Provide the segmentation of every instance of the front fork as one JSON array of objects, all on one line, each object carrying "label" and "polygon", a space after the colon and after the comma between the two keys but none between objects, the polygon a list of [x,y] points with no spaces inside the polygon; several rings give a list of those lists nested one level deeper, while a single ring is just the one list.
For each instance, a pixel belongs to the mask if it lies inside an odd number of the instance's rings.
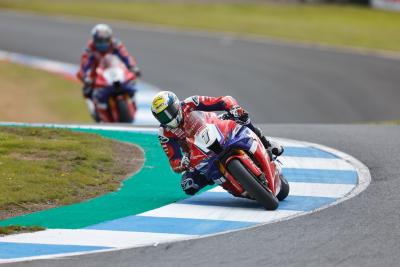
[{"label": "front fork", "polygon": [[120,118],[120,115],[118,111],[117,104],[116,100],[117,100],[126,101],[129,111],[134,119],[136,113],[136,109],[137,110],[135,101],[133,101],[131,97],[126,93],[125,94],[117,96],[117,98],[115,99],[112,97],[109,98],[109,107],[113,121],[116,122],[118,122]]}]

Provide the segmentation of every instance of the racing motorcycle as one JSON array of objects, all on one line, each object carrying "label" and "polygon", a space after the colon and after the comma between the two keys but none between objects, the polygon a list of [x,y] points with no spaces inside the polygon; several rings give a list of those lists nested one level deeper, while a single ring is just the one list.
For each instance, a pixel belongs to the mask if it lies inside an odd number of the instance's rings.
[{"label": "racing motorcycle", "polygon": [[98,120],[104,122],[114,122],[131,123],[134,121],[137,108],[134,96],[130,96],[124,89],[128,86],[132,87],[137,79],[136,75],[130,71],[128,69],[122,61],[115,55],[107,55],[102,60],[96,70],[96,78],[94,82],[94,90],[103,89],[111,89],[112,93],[108,100],[107,110],[110,116],[102,116],[100,113]]},{"label": "racing motorcycle", "polygon": [[256,200],[267,210],[274,210],[278,208],[279,202],[285,199],[289,193],[289,184],[281,173],[279,164],[264,147],[261,141],[255,133],[248,128],[237,123],[231,118],[229,114],[224,114],[219,116],[215,113],[211,112],[191,111],[185,118],[185,132],[189,147],[191,164],[193,166],[206,177],[220,184],[224,183],[225,187],[233,188],[235,192],[239,192],[238,197],[244,197]]}]

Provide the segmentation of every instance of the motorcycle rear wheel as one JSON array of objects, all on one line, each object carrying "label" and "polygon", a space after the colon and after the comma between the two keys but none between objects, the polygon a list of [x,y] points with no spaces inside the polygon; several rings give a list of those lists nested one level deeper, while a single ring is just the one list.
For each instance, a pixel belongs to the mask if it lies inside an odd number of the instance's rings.
[{"label": "motorcycle rear wheel", "polygon": [[278,200],[281,201],[285,199],[289,194],[290,189],[288,181],[282,175],[280,176],[281,182],[281,188],[278,194],[277,195]]},{"label": "motorcycle rear wheel", "polygon": [[132,115],[131,115],[127,104],[126,101],[120,100],[117,101],[117,106],[119,114],[119,122],[126,123],[131,123],[133,122],[133,118]]},{"label": "motorcycle rear wheel", "polygon": [[256,179],[253,174],[248,171],[238,159],[233,159],[228,163],[227,168],[230,173],[250,195],[254,198],[267,210],[275,210],[279,207],[279,202],[277,198],[268,190],[261,185]]}]

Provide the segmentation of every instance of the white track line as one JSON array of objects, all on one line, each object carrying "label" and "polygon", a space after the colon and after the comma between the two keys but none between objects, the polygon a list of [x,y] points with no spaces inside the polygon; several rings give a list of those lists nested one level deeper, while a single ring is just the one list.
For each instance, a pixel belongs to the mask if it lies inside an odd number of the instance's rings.
[{"label": "white track line", "polygon": [[305,145],[298,141],[290,140],[282,138],[270,137],[273,140],[281,144],[285,147],[285,146],[292,147],[298,147],[302,148],[306,147]]},{"label": "white track line", "polygon": [[112,247],[112,248],[134,246],[141,246],[152,245],[158,243],[180,240],[196,236],[192,235],[171,234],[157,233],[133,232],[99,230],[77,229],[50,229],[44,231],[7,236],[1,238],[1,242],[25,243],[38,244],[61,245],[97,246]]},{"label": "white track line", "polygon": [[[335,184],[313,183],[290,182],[290,195],[295,196],[301,196],[322,197],[339,198],[346,195],[354,189],[355,185],[351,184]],[[218,186],[208,191],[209,192],[226,192],[222,187]]]},{"label": "white track line", "polygon": [[179,204],[172,204],[150,211],[140,214],[140,216],[165,217],[185,218],[196,219],[219,220],[234,221],[257,222],[270,222],[300,213],[302,211],[266,211],[262,207],[258,208],[245,208],[216,206],[196,205]]},{"label": "white track line", "polygon": [[109,124],[85,124],[87,125],[81,124],[59,124],[37,123],[31,123],[11,122],[0,122],[0,126],[21,126],[40,127],[55,128],[72,129],[70,128],[76,129],[80,129],[107,130],[123,132],[136,132],[157,133],[158,129],[151,127],[124,126],[116,125],[111,123]]},{"label": "white track line", "polygon": [[355,186],[351,184],[330,184],[312,183],[314,184],[306,183],[290,182],[290,195],[297,196],[303,196],[322,197],[339,198],[345,196],[353,190]]},{"label": "white track line", "polygon": [[278,159],[282,162],[284,168],[293,168],[310,169],[333,170],[347,170],[351,171],[355,168],[347,162],[341,159],[312,158],[306,157],[287,157],[283,156]]}]

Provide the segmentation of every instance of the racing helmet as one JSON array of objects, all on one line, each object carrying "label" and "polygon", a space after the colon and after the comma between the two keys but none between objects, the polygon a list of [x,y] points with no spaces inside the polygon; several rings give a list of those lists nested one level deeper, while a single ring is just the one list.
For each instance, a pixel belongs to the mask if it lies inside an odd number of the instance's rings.
[{"label": "racing helmet", "polygon": [[154,96],[152,102],[152,113],[157,120],[162,124],[160,125],[166,126],[172,128],[177,128],[182,121],[183,116],[181,104],[177,96],[173,93],[169,91],[161,91]]},{"label": "racing helmet", "polygon": [[93,27],[92,32],[93,41],[95,49],[100,52],[105,52],[109,49],[111,45],[112,35],[112,31],[111,27],[105,24],[98,24]]}]

